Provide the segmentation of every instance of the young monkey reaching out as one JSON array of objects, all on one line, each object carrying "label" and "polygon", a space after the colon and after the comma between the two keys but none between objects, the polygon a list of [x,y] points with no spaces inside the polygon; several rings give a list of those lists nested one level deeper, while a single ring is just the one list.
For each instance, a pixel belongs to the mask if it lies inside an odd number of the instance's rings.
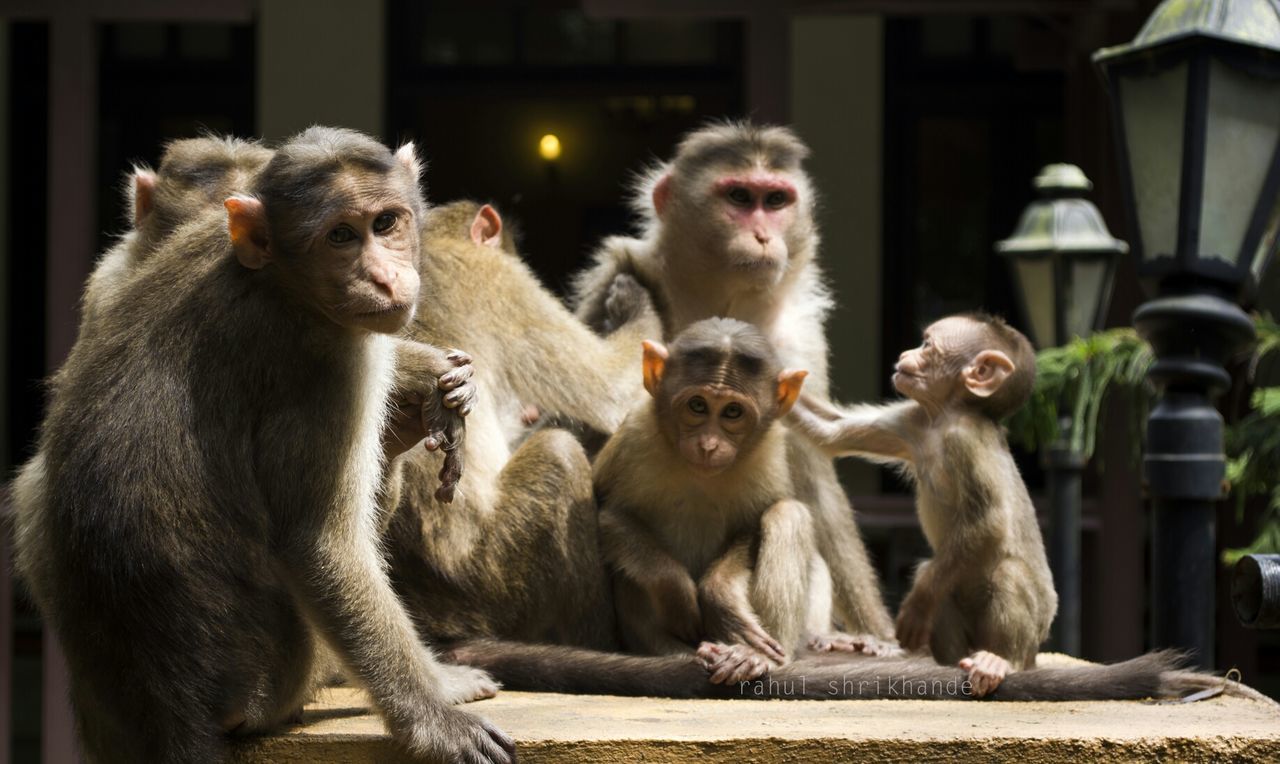
[{"label": "young monkey reaching out", "polygon": [[807,371],[782,369],[768,340],[754,326],[732,319],[708,319],[691,325],[666,348],[655,342],[644,342],[644,385],[653,398],[634,409],[600,453],[595,466],[595,486],[601,501],[600,529],[602,550],[613,572],[616,606],[624,643],[629,649],[650,654],[690,653],[702,641],[698,654],[716,684],[753,679],[787,661],[787,654],[808,644],[823,650],[858,650],[857,640],[832,631],[832,593],[829,573],[818,552],[808,508],[794,499],[786,457],[785,431],[772,425],[794,405]]},{"label": "young monkey reaching out", "polygon": [[1032,667],[1056,611],[1057,600],[1033,506],[1007,445],[1000,421],[1020,408],[1030,396],[1035,374],[1035,355],[1027,339],[999,318],[977,313],[947,317],[926,328],[921,346],[901,353],[892,378],[894,388],[909,400],[879,406],[863,405],[840,409],[807,396],[793,409],[794,424],[832,454],[854,454],[901,466],[916,482],[918,520],[935,556],[918,569],[912,588],[899,610],[895,629],[901,646],[911,651],[927,646],[938,663],[956,663],[968,672],[976,696],[993,692],[1007,673]]}]

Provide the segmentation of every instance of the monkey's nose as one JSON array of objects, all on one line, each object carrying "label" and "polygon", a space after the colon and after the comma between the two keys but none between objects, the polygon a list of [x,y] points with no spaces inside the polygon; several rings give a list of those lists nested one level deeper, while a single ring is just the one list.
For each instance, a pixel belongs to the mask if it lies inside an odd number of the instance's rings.
[{"label": "monkey's nose", "polygon": [[396,269],[381,268],[375,268],[370,271],[370,277],[376,287],[381,291],[385,293],[388,297],[395,298],[395,289],[398,279],[398,274]]},{"label": "monkey's nose", "polygon": [[768,244],[771,238],[769,234],[765,232],[761,231],[754,232],[754,236],[757,242],[762,245]]}]

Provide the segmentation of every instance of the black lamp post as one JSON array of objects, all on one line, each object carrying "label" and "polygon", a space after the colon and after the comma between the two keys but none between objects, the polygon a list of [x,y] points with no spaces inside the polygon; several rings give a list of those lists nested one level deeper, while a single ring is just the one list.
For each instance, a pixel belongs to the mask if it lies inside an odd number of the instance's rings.
[{"label": "black lamp post", "polygon": [[1280,0],[1167,0],[1154,11],[1132,43],[1098,51],[1094,54],[1111,96],[1133,247],[1147,291],[1156,295],[1134,313],[1134,326],[1151,344],[1157,360],[1148,375],[1162,395],[1148,421],[1145,469],[1152,505],[1152,629],[1155,645],[1193,649],[1205,666],[1213,662],[1214,586],[1214,504],[1221,496],[1224,471],[1222,420],[1210,401],[1231,383],[1223,362],[1250,345],[1255,336],[1252,322],[1236,303],[1252,294],[1275,248],[1280,215]]},{"label": "black lamp post", "polygon": [[[1096,206],[1083,197],[1093,186],[1077,166],[1057,163],[1044,168],[1033,184],[1041,196],[1025,209],[1012,236],[995,244],[996,252],[1009,258],[1015,274],[1020,305],[1028,319],[1033,342],[1039,347],[1062,345],[1075,336],[1086,336],[1103,327],[1117,259],[1129,246],[1111,235]],[[1060,602],[1052,639],[1055,649],[1072,655],[1080,655],[1080,557],[1082,476],[1087,457],[1073,446],[1069,418],[1060,427],[1060,436],[1044,455],[1050,501],[1050,561]]]}]

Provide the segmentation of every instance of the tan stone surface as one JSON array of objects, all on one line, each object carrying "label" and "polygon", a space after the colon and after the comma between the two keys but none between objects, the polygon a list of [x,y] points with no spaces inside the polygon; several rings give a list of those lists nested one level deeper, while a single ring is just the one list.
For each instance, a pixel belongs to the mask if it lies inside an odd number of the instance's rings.
[{"label": "tan stone surface", "polygon": [[[504,692],[495,698],[465,706],[492,721],[516,738],[521,762],[731,762],[735,764],[853,760],[908,761],[957,758],[1028,763],[1077,761],[1098,756],[1127,759],[1280,761],[1280,712],[1266,704],[1234,698],[1217,698],[1193,704],[1167,705],[1139,702],[1014,703],[959,701],[690,701]],[[306,711],[304,724],[280,735],[250,742],[241,749],[242,762],[394,762],[406,760],[392,746],[379,719],[367,712],[367,697],[358,689],[329,689]]]}]

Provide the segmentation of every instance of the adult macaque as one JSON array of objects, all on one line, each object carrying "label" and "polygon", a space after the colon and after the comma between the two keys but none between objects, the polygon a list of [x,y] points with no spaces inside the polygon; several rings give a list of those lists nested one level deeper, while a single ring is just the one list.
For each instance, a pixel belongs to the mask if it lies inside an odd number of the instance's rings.
[{"label": "adult macaque", "polygon": [[[433,494],[440,456],[415,448],[392,462],[383,502],[394,509],[386,537],[392,580],[428,640],[455,640],[484,636],[611,648],[617,644],[607,578],[599,552],[596,509],[588,460],[580,443],[564,429],[542,428],[526,438],[525,409],[535,406],[544,419],[572,418],[601,433],[612,433],[642,390],[639,349],[642,339],[661,331],[645,289],[624,279],[612,288],[605,310],[619,330],[604,339],[594,334],[541,285],[514,250],[497,211],[492,206],[458,201],[429,211],[423,247],[422,278],[438,289],[424,290],[423,307],[408,328],[410,338],[435,345],[466,348],[476,359],[474,377],[482,390],[467,421],[467,437],[462,450],[467,465],[454,503],[445,507]],[[396,421],[406,433],[392,437],[397,448],[423,438],[420,421],[410,406]]]},{"label": "adult macaque", "polygon": [[259,143],[228,137],[205,137],[176,140],[167,145],[157,171],[141,166],[135,167],[126,180],[126,194],[132,227],[99,261],[88,281],[83,300],[83,327],[91,326],[104,301],[109,300],[137,265],[153,251],[159,243],[183,224],[209,209],[221,209],[224,200],[236,193],[249,191],[256,175],[272,157],[272,151]]},{"label": "adult macaque", "polygon": [[690,653],[699,642],[710,640],[698,650],[710,666],[712,682],[723,683],[753,679],[783,662],[814,637],[827,637],[831,627],[831,592],[827,570],[816,555],[808,508],[792,499],[784,432],[772,424],[794,405],[807,371],[781,369],[766,338],[751,325],[731,319],[708,319],[692,325],[674,340],[669,351],[658,342],[644,342],[644,384],[652,397],[635,408],[601,452],[595,463],[595,486],[601,502],[601,547],[614,575],[615,604],[625,647],[649,654]]},{"label": "adult macaque", "polygon": [[[619,273],[632,275],[653,292],[668,336],[673,336],[700,319],[717,316],[732,317],[758,326],[776,349],[784,366],[810,370],[805,390],[818,399],[828,396],[828,359],[823,324],[832,302],[815,259],[818,239],[813,217],[814,193],[801,164],[809,150],[789,129],[733,123],[710,126],[690,134],[680,145],[673,160],[649,173],[639,187],[634,209],[645,219],[641,238],[614,237],[604,243],[594,266],[576,280],[577,313],[591,325],[601,325],[610,287]],[[814,513],[819,551],[832,572],[837,614],[847,630],[868,635],[859,641],[870,653],[892,649],[893,624],[881,598],[878,583],[831,459],[799,437],[788,440],[790,469],[796,498]]]},{"label": "adult macaque", "polygon": [[795,425],[832,454],[864,454],[877,461],[900,465],[915,481],[920,525],[935,555],[920,567],[897,618],[897,637],[904,649],[928,648],[939,663],[960,663],[979,696],[992,692],[1010,671],[1032,668],[1040,644],[1046,638],[1058,603],[1033,505],[1009,451],[1000,421],[1024,405],[1031,393],[1035,374],[1035,353],[1025,337],[998,318],[982,314],[964,314],[942,319],[925,329],[922,346],[901,353],[893,377],[894,388],[909,400],[882,406],[858,406],[840,411],[824,401],[808,400],[796,408]]},{"label": "adult macaque", "polygon": [[[418,297],[419,225],[424,209],[412,145],[394,153],[358,133],[314,127],[281,147],[255,182],[252,196],[234,196],[162,238],[99,317],[101,330],[81,337],[68,357],[42,427],[37,453],[15,482],[16,564],[66,653],[83,751],[94,761],[208,762],[227,758],[227,733],[268,730],[296,712],[312,690],[318,637],[330,645],[369,692],[395,738],[413,755],[434,761],[509,762],[514,756],[511,740],[487,723],[451,705],[494,694],[496,686],[485,673],[439,663],[418,638],[383,569],[376,529],[382,429],[397,354],[429,365],[432,373],[418,382],[428,393],[454,366],[443,351],[390,338],[413,316]],[[448,430],[457,411],[429,406],[428,432]]]}]

